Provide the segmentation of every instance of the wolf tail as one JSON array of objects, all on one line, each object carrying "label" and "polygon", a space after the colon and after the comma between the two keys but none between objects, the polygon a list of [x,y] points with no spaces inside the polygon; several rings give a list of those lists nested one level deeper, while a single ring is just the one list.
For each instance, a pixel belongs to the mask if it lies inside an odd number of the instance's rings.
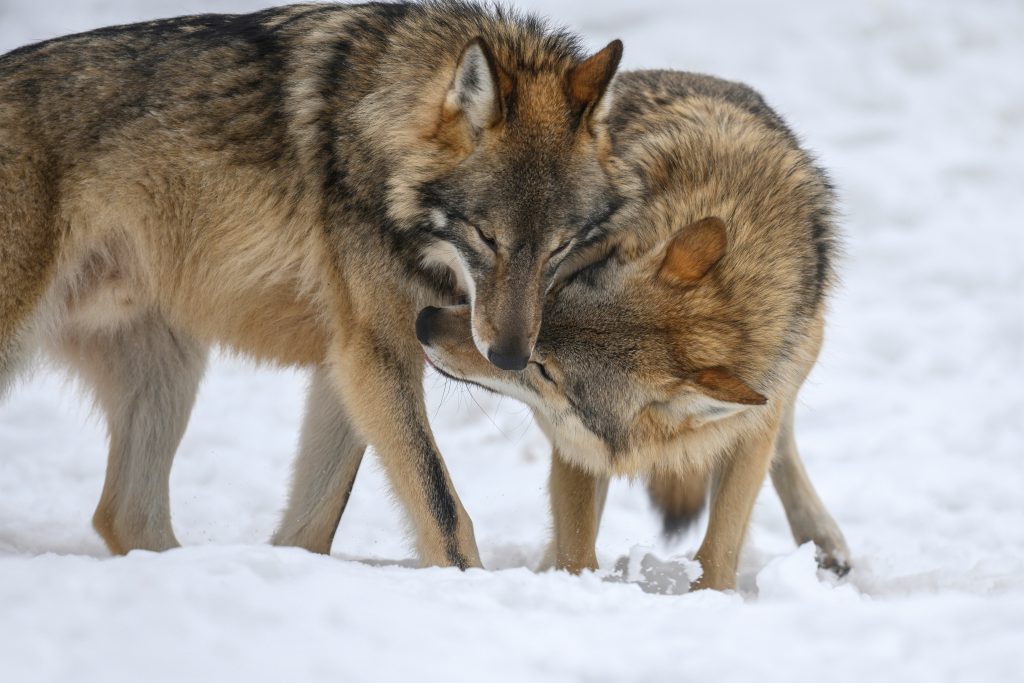
[{"label": "wolf tail", "polygon": [[663,535],[669,539],[677,537],[689,529],[698,518],[705,507],[709,481],[707,476],[697,473],[684,477],[673,472],[656,472],[647,482],[648,493],[652,503],[662,516],[663,528]]}]

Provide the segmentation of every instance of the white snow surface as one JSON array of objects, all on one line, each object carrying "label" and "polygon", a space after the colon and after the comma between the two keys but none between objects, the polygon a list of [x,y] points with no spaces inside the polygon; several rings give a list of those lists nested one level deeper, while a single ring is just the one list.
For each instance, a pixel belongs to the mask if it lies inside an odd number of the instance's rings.
[{"label": "white snow surface", "polygon": [[[37,373],[0,406],[0,681],[812,681],[1024,681],[1024,26],[1024,7],[1018,0],[813,2],[799,0],[692,2],[532,1],[524,4],[580,31],[595,50],[615,36],[625,40],[625,68],[672,68],[707,72],[752,84],[782,113],[833,174],[843,200],[846,252],[824,352],[801,397],[797,435],[813,481],[850,542],[855,570],[841,582],[815,571],[812,547],[795,548],[775,493],[767,487],[758,502],[742,562],[739,591],[681,593],[699,533],[666,547],[642,487],[614,483],[598,544],[601,571],[581,577],[533,571],[548,536],[546,443],[521,405],[426,376],[433,426],[460,495],[473,518],[486,570],[416,569],[402,518],[372,457],[367,457],[329,558],[266,545],[284,503],[306,377],[220,356],[212,363],[172,474],[173,516],[182,549],[112,558],[88,523],[102,486],[106,449],[102,424],[72,385],[54,372]],[[242,11],[259,7],[247,1],[182,0],[1,0],[0,50],[92,27],[198,11]],[[633,568],[651,560],[670,574],[668,582],[632,580],[614,568],[621,558]]]}]

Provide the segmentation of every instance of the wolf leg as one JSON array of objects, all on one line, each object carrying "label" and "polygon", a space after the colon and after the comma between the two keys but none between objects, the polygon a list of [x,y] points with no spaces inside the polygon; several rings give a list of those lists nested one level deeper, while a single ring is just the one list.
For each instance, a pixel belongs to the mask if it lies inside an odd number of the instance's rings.
[{"label": "wolf leg", "polygon": [[693,589],[709,588],[719,590],[735,588],[738,559],[756,497],[766,476],[772,456],[777,427],[774,426],[742,439],[726,462],[717,470],[713,490],[708,528],[703,542],[695,557],[701,564],[703,573]]},{"label": "wolf leg", "polygon": [[[336,342],[334,350],[334,377],[344,405],[359,433],[373,447],[395,493],[403,505],[416,532],[419,557],[423,565],[481,567],[471,521],[456,493],[429,426],[423,391],[423,369],[422,350],[411,330],[396,322],[391,330],[372,327],[372,323],[363,326],[351,325],[343,341]],[[409,314],[409,327],[414,316]]]},{"label": "wolf leg", "polygon": [[799,454],[795,440],[794,423],[794,406],[790,404],[776,440],[776,455],[771,471],[772,481],[783,505],[792,533],[798,545],[812,540],[817,548],[819,565],[841,576],[849,572],[849,551],[842,533],[817,494],[810,481]]},{"label": "wolf leg", "polygon": [[596,540],[608,490],[608,478],[592,475],[565,461],[556,448],[552,454],[552,460],[549,486],[554,532],[553,540],[543,567],[551,567],[577,574],[584,570],[596,570],[598,566],[595,548]]},{"label": "wolf leg", "polygon": [[275,545],[294,546],[328,555],[339,522],[347,503],[367,444],[357,433],[339,400],[338,393],[325,367],[319,367],[313,373],[308,394],[304,419],[288,504],[281,523],[272,540]]},{"label": "wolf leg", "polygon": [[164,550],[178,545],[171,526],[169,495],[169,476],[174,455],[188,422],[207,357],[206,349],[153,314],[146,314],[113,331],[82,334],[70,333],[63,349],[72,365],[93,388],[98,402],[106,414],[111,438],[105,483],[93,520],[94,527],[114,553],[125,553],[133,549]]}]

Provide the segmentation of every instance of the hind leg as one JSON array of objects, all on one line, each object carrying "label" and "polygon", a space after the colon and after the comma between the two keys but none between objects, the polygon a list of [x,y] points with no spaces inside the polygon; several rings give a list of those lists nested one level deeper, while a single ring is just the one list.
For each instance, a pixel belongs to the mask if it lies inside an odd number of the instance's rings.
[{"label": "hind leg", "polygon": [[169,476],[174,454],[187,425],[207,357],[206,349],[187,336],[169,326],[160,316],[147,314],[116,330],[69,335],[64,350],[73,366],[92,387],[108,421],[110,445],[106,477],[100,501],[93,517],[93,524],[112,552],[122,554],[134,549],[164,550],[178,545],[171,526],[169,498]]},{"label": "hind leg", "polygon": [[340,401],[326,368],[318,368],[313,375],[307,398],[306,409],[288,504],[282,522],[271,540],[274,545],[295,546],[323,554],[329,554],[336,529],[347,503],[367,444],[356,432]]},{"label": "hind leg", "polygon": [[799,545],[812,540],[817,548],[819,566],[829,569],[841,576],[849,572],[849,552],[844,537],[837,524],[825,507],[812,485],[798,453],[794,431],[794,407],[790,405],[776,440],[776,454],[771,473],[772,482],[781,500],[795,540]]}]

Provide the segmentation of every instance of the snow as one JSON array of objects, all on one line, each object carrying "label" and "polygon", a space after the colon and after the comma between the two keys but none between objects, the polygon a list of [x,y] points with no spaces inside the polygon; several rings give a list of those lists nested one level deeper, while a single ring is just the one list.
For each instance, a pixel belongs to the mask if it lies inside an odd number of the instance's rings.
[{"label": "snow", "polygon": [[[404,525],[372,457],[366,460],[330,558],[265,545],[283,505],[306,381],[302,374],[258,368],[224,356],[212,363],[172,475],[173,515],[182,550],[112,558],[88,524],[102,484],[106,445],[100,423],[68,381],[46,372],[17,388],[0,409],[0,681],[342,681],[423,679],[457,681],[863,681],[1024,681],[1024,237],[1024,6],[1014,0],[967,3],[885,0],[851,3],[772,2],[532,1],[527,4],[580,31],[594,49],[621,36],[627,68],[660,67],[703,71],[748,82],[762,91],[832,171],[842,195],[847,251],[823,357],[804,390],[798,417],[798,439],[813,481],[849,540],[856,569],[842,582],[816,571],[811,547],[795,548],[775,493],[767,488],[758,503],[742,562],[738,593],[682,593],[699,535],[666,547],[641,488],[615,482],[597,547],[602,571],[581,577],[532,571],[547,541],[547,445],[519,404],[427,377],[434,429],[463,501],[473,517],[486,570],[414,569]],[[250,2],[109,0],[0,2],[0,49],[92,27],[194,11],[251,10]]]}]

